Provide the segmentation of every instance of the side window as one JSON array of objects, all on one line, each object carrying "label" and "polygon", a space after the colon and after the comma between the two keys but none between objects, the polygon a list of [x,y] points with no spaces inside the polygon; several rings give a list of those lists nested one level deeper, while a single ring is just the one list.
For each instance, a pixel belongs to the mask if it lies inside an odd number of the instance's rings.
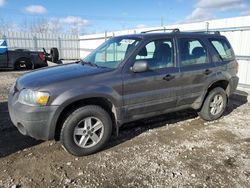
[{"label": "side window", "polygon": [[170,67],[174,67],[174,50],[173,43],[171,39],[167,39],[163,40],[157,40],[149,42],[149,43],[142,48],[135,58],[135,61],[144,60],[142,61],[147,61],[150,70],[154,70],[164,68]]},{"label": "side window", "polygon": [[[145,47],[144,47],[136,57],[136,60],[148,59],[152,59],[155,51],[155,43],[153,42],[148,43]],[[144,53],[140,53],[143,51],[144,51]],[[145,52],[146,50],[146,54]]]},{"label": "side window", "polygon": [[183,38],[179,40],[180,50],[181,65],[184,66],[194,65],[199,64],[203,64],[207,63],[208,58],[207,56],[207,52],[205,48],[200,41],[201,40],[195,39],[191,39]]},{"label": "side window", "polygon": [[234,59],[234,54],[232,49],[226,40],[222,39],[210,39],[210,43],[211,42],[213,46],[216,50],[218,54],[216,55],[218,56],[220,60],[225,61],[229,61]]}]

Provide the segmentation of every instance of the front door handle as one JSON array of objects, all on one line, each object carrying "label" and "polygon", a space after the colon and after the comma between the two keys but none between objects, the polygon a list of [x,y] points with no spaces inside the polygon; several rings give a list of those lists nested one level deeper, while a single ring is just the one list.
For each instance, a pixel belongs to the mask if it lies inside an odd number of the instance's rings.
[{"label": "front door handle", "polygon": [[163,78],[164,80],[169,81],[175,78],[175,76],[173,75],[167,74],[169,75],[167,75],[164,77]]},{"label": "front door handle", "polygon": [[206,69],[204,73],[204,74],[208,75],[212,73],[212,70],[208,69]]}]

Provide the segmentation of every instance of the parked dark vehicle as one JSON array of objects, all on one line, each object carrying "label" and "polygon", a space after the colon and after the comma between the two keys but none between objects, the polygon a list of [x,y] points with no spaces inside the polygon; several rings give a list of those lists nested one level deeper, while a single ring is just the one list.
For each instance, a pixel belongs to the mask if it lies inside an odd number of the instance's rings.
[{"label": "parked dark vehicle", "polygon": [[46,53],[46,51],[31,51],[23,49],[9,50],[8,50],[6,41],[2,40],[0,40],[0,68],[16,70],[25,69],[32,69],[44,67],[48,66],[47,61],[51,61],[57,63],[59,58],[59,54],[57,48],[52,48],[51,50],[51,54]]},{"label": "parked dark vehicle", "polygon": [[68,64],[31,72],[17,79],[10,91],[8,102],[10,116],[12,121],[22,134],[43,140],[54,139],[59,139],[66,150],[74,155],[80,156],[94,153],[102,149],[111,137],[112,132],[118,133],[119,127],[125,123],[185,109],[195,109],[202,119],[210,121],[217,119],[222,116],[227,104],[229,97],[236,89],[238,82],[237,71],[238,67],[233,50],[226,38],[218,33],[211,34],[205,33],[185,33],[176,29],[169,33],[145,33],[114,37],[104,43],[84,59],[76,63]]}]

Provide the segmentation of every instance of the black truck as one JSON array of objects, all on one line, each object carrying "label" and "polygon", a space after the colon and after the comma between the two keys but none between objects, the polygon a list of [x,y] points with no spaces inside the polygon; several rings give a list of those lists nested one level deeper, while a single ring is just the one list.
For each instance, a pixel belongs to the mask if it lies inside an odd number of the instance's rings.
[{"label": "black truck", "polygon": [[31,50],[22,49],[8,50],[7,44],[5,40],[0,40],[0,69],[10,69],[15,70],[28,69],[32,69],[44,67],[48,66],[47,61],[47,60],[51,61],[56,62],[58,61],[59,55],[57,48],[53,48],[51,49],[51,53],[49,55],[43,48],[43,51],[29,51]]}]

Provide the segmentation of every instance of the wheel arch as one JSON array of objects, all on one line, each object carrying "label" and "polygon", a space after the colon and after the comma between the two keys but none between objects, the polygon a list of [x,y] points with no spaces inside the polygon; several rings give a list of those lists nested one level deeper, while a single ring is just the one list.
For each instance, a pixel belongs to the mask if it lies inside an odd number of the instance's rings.
[{"label": "wheel arch", "polygon": [[14,68],[16,69],[19,62],[20,64],[20,61],[24,61],[30,63],[30,64],[32,68],[33,64],[32,58],[28,57],[24,57],[26,56],[22,57],[18,57],[14,62]]},{"label": "wheel arch", "polygon": [[216,81],[212,83],[211,83],[207,89],[206,95],[206,97],[208,93],[213,89],[217,87],[219,87],[223,88],[226,92],[227,96],[229,95],[230,91],[230,85],[228,80],[223,79],[221,80]]},{"label": "wheel arch", "polygon": [[[211,83],[206,90],[205,94],[202,100],[202,102],[199,109],[202,107],[210,91],[217,87],[220,87],[225,90],[227,97],[228,98],[230,93],[230,86],[229,81],[225,79],[221,79]],[[226,100],[228,101],[228,99]]]},{"label": "wheel arch", "polygon": [[66,105],[60,112],[55,123],[54,135],[54,139],[59,140],[61,129],[63,125],[63,123],[66,119],[70,113],[71,113],[78,108],[83,106],[90,105],[96,105],[101,107],[106,111],[108,112],[111,118],[113,125],[112,125],[117,134],[118,134],[118,130],[117,117],[117,113],[115,105],[108,99],[104,97],[90,97],[92,98],[87,98],[76,100]]}]

